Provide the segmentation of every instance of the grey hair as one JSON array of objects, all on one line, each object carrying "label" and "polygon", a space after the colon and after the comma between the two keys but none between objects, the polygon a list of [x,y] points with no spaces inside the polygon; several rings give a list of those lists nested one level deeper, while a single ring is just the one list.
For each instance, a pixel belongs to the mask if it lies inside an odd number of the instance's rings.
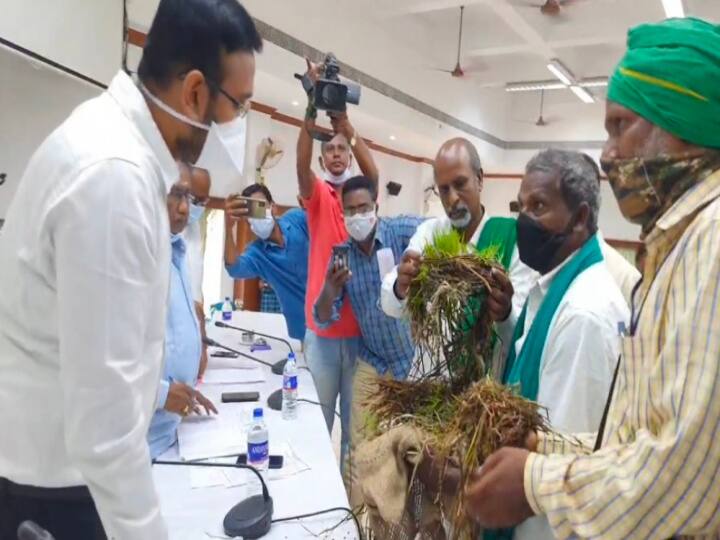
[{"label": "grey hair", "polygon": [[574,212],[578,209],[581,203],[585,202],[589,208],[589,213],[587,226],[590,233],[594,234],[598,228],[598,218],[601,199],[599,168],[591,157],[582,153],[558,149],[548,149],[537,154],[529,161],[526,167],[526,174],[534,172],[544,172],[555,176],[560,179],[561,192],[565,202],[569,209]]}]

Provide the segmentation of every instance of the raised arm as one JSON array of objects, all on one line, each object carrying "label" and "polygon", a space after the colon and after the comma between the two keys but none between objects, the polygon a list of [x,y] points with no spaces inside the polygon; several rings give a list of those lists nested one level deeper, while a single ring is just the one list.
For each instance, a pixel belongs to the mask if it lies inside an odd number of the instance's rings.
[{"label": "raised arm", "polygon": [[333,115],[331,119],[332,128],[335,133],[342,133],[350,143],[353,154],[363,175],[370,179],[377,185],[379,177],[379,173],[369,148],[364,140],[358,134],[350,122],[347,113]]},{"label": "raised arm", "polygon": [[[296,163],[299,193],[303,199],[309,199],[313,193],[316,177],[312,170],[313,139],[311,133],[315,127],[315,120],[317,112],[312,103],[312,92],[308,96],[308,105],[306,111],[305,119],[298,138]],[[307,69],[306,74],[314,84],[318,79],[323,68],[321,64],[316,64],[311,62],[306,57]]]},{"label": "raised arm", "polygon": [[309,199],[312,195],[314,189],[314,185],[317,180],[315,175],[312,170],[311,166],[313,150],[313,140],[311,135],[311,131],[315,125],[314,118],[306,117],[305,121],[300,130],[297,146],[297,171],[298,185],[300,196],[304,199]]}]

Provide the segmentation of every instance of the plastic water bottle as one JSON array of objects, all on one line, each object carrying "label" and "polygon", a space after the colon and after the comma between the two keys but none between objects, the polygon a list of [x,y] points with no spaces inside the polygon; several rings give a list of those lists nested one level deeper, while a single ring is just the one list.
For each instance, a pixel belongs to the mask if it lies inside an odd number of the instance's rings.
[{"label": "plastic water bottle", "polygon": [[248,444],[247,457],[248,455],[247,463],[260,471],[267,470],[269,462],[269,452],[268,431],[263,419],[263,408],[255,408],[253,412],[253,421],[249,429],[247,437]]},{"label": "plastic water bottle", "polygon": [[222,318],[224,321],[228,321],[232,320],[232,311],[233,311],[231,302],[229,297],[225,297],[225,300],[222,307]]},{"label": "plastic water bottle", "polygon": [[294,353],[291,352],[284,367],[283,374],[282,409],[282,418],[286,420],[292,420],[297,418],[297,404],[298,382],[296,361]]}]

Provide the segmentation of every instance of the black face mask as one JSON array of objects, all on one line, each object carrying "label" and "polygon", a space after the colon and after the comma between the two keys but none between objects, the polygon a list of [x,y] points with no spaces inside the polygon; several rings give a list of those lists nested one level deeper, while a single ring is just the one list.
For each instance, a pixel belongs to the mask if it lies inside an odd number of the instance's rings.
[{"label": "black face mask", "polygon": [[565,231],[558,233],[552,232],[524,213],[520,213],[517,222],[517,244],[520,260],[526,265],[542,274],[548,273],[551,269],[557,253],[571,234],[574,218],[571,219]]}]

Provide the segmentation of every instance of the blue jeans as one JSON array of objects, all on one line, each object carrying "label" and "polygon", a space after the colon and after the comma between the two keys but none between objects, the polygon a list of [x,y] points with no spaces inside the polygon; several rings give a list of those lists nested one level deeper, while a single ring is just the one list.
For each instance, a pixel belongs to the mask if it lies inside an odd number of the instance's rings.
[{"label": "blue jeans", "polygon": [[307,364],[312,374],[329,434],[332,432],[338,395],[340,396],[341,444],[341,469],[344,467],[349,447],[351,427],[350,423],[351,413],[353,379],[359,348],[359,338],[342,338],[338,339],[319,337],[308,328],[305,338],[305,356]]}]

